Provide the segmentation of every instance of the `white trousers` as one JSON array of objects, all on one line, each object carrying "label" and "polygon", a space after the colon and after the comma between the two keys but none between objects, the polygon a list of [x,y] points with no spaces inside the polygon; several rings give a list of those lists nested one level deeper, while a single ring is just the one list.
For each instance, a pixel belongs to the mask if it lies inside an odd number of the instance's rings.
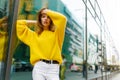
[{"label": "white trousers", "polygon": [[32,73],[33,80],[59,80],[59,69],[60,65],[58,64],[50,64],[40,61],[38,62],[34,65],[34,67]]}]

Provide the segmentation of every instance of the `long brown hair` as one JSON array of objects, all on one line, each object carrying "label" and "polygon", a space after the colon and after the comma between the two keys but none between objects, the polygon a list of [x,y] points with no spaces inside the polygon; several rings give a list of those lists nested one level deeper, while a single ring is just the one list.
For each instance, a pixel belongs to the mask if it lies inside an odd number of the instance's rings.
[{"label": "long brown hair", "polygon": [[[37,25],[36,32],[39,34],[41,34],[44,29],[43,30],[43,26],[41,22],[42,12],[44,10],[48,8],[42,8],[38,13],[37,21]],[[50,23],[49,30],[53,32],[55,31],[55,27],[52,20],[51,19],[50,17],[51,22]]]}]

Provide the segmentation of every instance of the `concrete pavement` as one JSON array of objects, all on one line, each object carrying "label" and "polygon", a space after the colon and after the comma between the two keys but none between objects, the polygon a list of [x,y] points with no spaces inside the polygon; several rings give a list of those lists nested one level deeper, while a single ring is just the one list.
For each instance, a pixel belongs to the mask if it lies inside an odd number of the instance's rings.
[{"label": "concrete pavement", "polygon": [[[115,80],[120,80],[120,73],[119,72],[115,73],[111,73],[109,72],[105,73],[105,71],[102,75],[100,72],[99,70],[97,74],[96,75],[93,71],[89,71],[88,73],[89,75],[88,76],[88,80]],[[11,80],[32,80],[32,73],[30,72],[14,72],[11,76]],[[82,73],[80,72],[72,72],[69,70],[66,71],[65,80],[86,80],[86,79],[82,77]],[[103,77],[103,79],[102,78],[101,76],[103,75],[109,75],[105,77]],[[101,77],[98,79],[96,79],[96,77]]]},{"label": "concrete pavement", "polygon": [[[66,76],[65,80],[85,80],[87,79],[85,78],[83,78],[82,73],[83,72],[74,72],[68,71],[66,72]],[[88,80],[92,80],[97,78],[100,77],[100,79],[102,75],[109,75],[110,73],[111,72],[104,73],[106,72],[101,73],[99,70],[96,75],[94,72],[95,71],[88,71],[88,75],[89,74],[87,77],[89,78],[87,78]]]}]

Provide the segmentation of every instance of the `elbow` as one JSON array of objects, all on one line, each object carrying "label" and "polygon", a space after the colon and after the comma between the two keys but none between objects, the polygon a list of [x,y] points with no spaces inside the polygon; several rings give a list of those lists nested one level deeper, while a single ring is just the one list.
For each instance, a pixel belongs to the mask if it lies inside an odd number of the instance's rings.
[{"label": "elbow", "polygon": [[17,24],[19,25],[24,24],[26,24],[26,20],[17,20]]},{"label": "elbow", "polygon": [[65,16],[63,17],[65,21],[67,21],[67,17]]},{"label": "elbow", "polygon": [[65,16],[64,15],[63,20],[66,24],[67,20],[67,17]]}]

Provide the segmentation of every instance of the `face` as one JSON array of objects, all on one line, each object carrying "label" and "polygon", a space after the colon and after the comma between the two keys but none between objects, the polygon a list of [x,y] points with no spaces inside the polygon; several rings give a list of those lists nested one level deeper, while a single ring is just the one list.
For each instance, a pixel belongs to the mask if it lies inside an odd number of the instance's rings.
[{"label": "face", "polygon": [[45,14],[42,14],[41,18],[41,22],[44,27],[42,28],[46,29],[50,29],[49,28],[51,22],[51,19],[49,18],[50,17]]}]

